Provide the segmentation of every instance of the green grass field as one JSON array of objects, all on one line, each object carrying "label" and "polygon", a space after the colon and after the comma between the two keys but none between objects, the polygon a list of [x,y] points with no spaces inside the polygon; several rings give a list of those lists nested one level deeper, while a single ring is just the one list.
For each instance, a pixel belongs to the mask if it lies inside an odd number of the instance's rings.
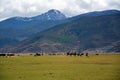
[{"label": "green grass field", "polygon": [[36,57],[28,55],[24,55],[11,57],[7,58],[0,57],[0,80],[120,80],[120,54],[110,54],[94,55],[93,54],[89,56],[91,57],[81,56],[83,57],[77,56],[71,56],[73,57],[63,55],[55,56],[48,56],[48,55]]}]

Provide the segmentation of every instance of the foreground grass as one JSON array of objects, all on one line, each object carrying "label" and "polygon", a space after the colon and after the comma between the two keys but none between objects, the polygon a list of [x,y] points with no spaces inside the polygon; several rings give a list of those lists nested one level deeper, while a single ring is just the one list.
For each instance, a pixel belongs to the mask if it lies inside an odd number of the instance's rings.
[{"label": "foreground grass", "polygon": [[25,55],[12,57],[6,58],[4,58],[0,57],[0,80],[120,80],[120,54],[111,54],[107,55],[103,54],[105,55],[90,55],[90,57],[84,57],[86,56],[78,57],[80,56],[75,57],[65,56],[43,56],[37,57]]}]

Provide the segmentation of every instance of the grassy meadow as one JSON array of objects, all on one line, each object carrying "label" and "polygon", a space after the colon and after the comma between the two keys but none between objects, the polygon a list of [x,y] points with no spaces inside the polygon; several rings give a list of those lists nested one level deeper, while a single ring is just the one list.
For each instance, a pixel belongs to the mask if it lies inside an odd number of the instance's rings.
[{"label": "grassy meadow", "polygon": [[90,57],[82,56],[83,57],[77,56],[68,56],[62,55],[52,56],[48,55],[40,56],[35,56],[37,57],[30,55],[23,55],[11,57],[6,58],[4,57],[0,57],[0,80],[120,80],[120,54],[104,54],[96,55],[92,54],[88,56]]}]

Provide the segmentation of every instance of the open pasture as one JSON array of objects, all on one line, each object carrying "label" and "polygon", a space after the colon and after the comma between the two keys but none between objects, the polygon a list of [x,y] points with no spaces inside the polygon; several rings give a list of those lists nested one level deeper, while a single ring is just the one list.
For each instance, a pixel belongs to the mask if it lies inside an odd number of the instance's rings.
[{"label": "open pasture", "polygon": [[37,56],[20,54],[19,56],[17,55],[10,57],[0,57],[0,80],[120,80],[120,54],[102,54],[98,55],[92,54],[88,56],[90,57],[82,56],[75,56],[57,55],[49,55]]}]

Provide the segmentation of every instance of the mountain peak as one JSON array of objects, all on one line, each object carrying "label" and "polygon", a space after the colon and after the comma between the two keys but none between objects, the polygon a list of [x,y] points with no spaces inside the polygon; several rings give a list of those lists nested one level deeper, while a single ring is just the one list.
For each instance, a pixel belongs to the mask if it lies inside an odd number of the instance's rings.
[{"label": "mountain peak", "polygon": [[66,16],[58,10],[54,9],[52,9],[47,12],[45,13],[54,14],[58,14]]},{"label": "mountain peak", "polygon": [[55,9],[52,9],[47,12],[56,13],[62,13],[60,11]]},{"label": "mountain peak", "polygon": [[66,18],[66,16],[58,10],[52,9],[38,16],[34,17],[36,19],[43,20],[41,21],[48,20],[61,20]]}]

